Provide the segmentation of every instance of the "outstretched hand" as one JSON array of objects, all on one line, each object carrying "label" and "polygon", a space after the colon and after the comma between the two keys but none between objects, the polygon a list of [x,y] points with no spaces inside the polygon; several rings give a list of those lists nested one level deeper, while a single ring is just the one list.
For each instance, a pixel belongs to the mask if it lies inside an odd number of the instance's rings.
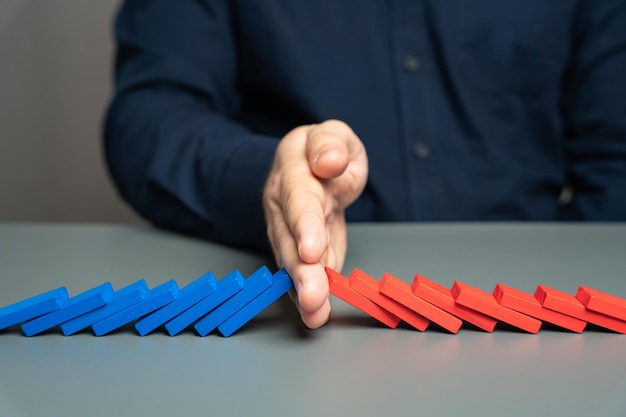
[{"label": "outstretched hand", "polygon": [[347,235],[344,211],[361,194],[367,181],[368,163],[365,148],[351,128],[341,121],[330,120],[320,124],[301,126],[288,133],[281,141],[276,151],[272,168],[267,179],[263,194],[263,203],[268,236],[278,265],[285,268],[293,279],[296,292],[294,300],[304,323],[311,328],[318,328],[327,322],[330,312],[328,283],[324,266],[337,270],[342,269],[347,249]]}]

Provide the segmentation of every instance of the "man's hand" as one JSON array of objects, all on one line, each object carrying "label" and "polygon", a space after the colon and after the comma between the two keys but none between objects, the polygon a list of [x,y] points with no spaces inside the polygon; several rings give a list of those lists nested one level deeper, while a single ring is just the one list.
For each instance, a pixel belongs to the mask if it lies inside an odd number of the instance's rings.
[{"label": "man's hand", "polygon": [[311,328],[318,328],[327,322],[330,312],[328,282],[324,266],[339,270],[343,267],[347,248],[347,236],[344,209],[355,201],[364,189],[368,173],[368,165],[366,151],[361,141],[345,123],[333,119],[317,125],[300,126],[287,134],[280,142],[263,193],[263,203],[268,236],[278,265],[284,267],[293,279],[297,297],[295,301],[304,323]]}]

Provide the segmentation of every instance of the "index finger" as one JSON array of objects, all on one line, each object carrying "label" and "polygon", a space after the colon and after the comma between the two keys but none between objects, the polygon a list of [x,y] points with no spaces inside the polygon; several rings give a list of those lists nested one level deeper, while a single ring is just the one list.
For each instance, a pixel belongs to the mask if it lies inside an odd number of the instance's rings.
[{"label": "index finger", "polygon": [[281,191],[280,197],[284,218],[294,237],[298,253],[302,261],[308,263],[316,263],[320,261],[328,245],[328,236],[326,230],[326,207],[325,198],[322,186],[316,178],[295,177],[285,178]]}]

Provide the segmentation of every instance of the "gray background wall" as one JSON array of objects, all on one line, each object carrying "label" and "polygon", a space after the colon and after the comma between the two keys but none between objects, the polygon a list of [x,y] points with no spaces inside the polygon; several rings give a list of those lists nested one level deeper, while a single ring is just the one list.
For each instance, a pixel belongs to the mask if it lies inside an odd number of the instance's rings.
[{"label": "gray background wall", "polygon": [[101,131],[103,114],[111,92],[111,75],[113,48],[111,28],[114,14],[119,4],[119,0],[0,0],[0,221],[87,221],[140,222],[139,218],[118,197],[107,174],[102,154]]}]

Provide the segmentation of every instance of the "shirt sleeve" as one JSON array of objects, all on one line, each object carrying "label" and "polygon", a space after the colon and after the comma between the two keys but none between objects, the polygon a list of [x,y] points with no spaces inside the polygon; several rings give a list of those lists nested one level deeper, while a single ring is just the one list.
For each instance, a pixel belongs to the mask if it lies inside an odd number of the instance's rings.
[{"label": "shirt sleeve", "polygon": [[582,2],[573,32],[577,34],[572,50],[571,69],[564,83],[565,92],[563,103],[566,139],[565,159],[573,195],[571,200],[564,208],[564,218],[568,220],[626,220],[626,3],[622,0],[611,0],[603,1],[587,0]]},{"label": "shirt sleeve", "polygon": [[115,27],[117,45],[115,94],[105,121],[104,142],[107,161],[111,175],[121,194],[138,212],[159,226],[229,244],[264,249],[268,247],[262,211],[262,190],[279,138],[255,133],[237,121],[235,116],[240,99],[237,93],[237,61],[236,44],[228,0],[192,1],[149,0],[125,2],[119,12]]}]

